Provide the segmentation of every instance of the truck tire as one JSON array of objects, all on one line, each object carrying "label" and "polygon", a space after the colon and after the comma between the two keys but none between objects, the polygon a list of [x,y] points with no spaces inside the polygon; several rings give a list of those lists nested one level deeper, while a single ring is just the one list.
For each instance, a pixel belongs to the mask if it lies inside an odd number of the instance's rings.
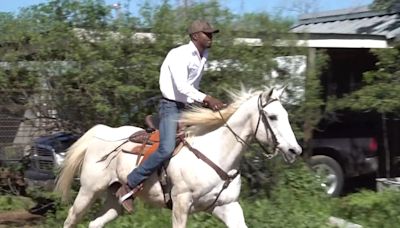
[{"label": "truck tire", "polygon": [[343,189],[344,183],[344,176],[343,171],[341,167],[337,161],[332,158],[328,156],[322,155],[315,155],[310,158],[310,166],[315,172],[317,176],[321,182],[321,186],[325,188],[328,195],[335,197],[341,195]]}]

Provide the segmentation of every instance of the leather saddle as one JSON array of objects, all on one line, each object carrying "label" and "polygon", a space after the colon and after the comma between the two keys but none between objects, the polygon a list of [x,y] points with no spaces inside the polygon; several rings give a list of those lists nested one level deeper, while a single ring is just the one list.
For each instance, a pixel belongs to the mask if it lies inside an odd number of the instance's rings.
[{"label": "leather saddle", "polygon": [[[158,131],[159,121],[158,116],[147,115],[145,119],[146,126],[148,127],[144,130],[140,131],[133,134],[129,137],[129,141],[141,144],[132,148],[129,152],[124,150],[122,152],[131,153],[138,155],[136,165],[140,164],[144,161],[153,153],[157,150],[160,141],[159,136],[159,129]],[[170,194],[171,187],[171,183],[169,183],[168,176],[166,169],[168,165],[168,161],[166,161],[163,166],[158,169],[158,173],[159,179],[164,195],[164,199],[166,207],[170,209],[172,208],[172,202]],[[177,133],[176,143],[176,147],[173,153],[174,156],[183,146],[181,137]],[[178,126],[177,132],[181,132],[180,131]]]},{"label": "leather saddle", "polygon": [[[136,143],[141,144],[141,145],[133,147],[130,151],[125,151],[123,152],[139,155],[136,164],[140,164],[144,161],[153,153],[157,150],[160,141],[160,137],[158,128],[159,124],[159,119],[157,115],[149,115],[145,117],[145,122],[148,127],[144,130],[136,132],[129,137],[129,141]],[[176,143],[176,147],[173,154],[174,155],[179,151],[182,146],[181,143],[182,139],[181,138],[181,129],[182,128],[178,127],[177,132]]]},{"label": "leather saddle", "polygon": [[156,151],[159,145],[158,118],[151,115],[145,117],[145,122],[148,127],[144,130],[136,132],[130,136],[128,140],[135,143],[142,144],[134,147],[129,151],[124,150],[124,152],[138,155],[136,163],[137,165],[140,164],[149,157],[152,153]]}]

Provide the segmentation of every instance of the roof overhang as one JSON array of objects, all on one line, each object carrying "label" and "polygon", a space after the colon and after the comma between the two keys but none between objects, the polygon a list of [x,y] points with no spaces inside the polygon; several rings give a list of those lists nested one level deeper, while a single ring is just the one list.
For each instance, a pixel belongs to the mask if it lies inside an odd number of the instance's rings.
[{"label": "roof overhang", "polygon": [[309,40],[298,40],[296,46],[300,46],[318,48],[389,48],[387,41],[383,40],[358,39],[311,39]]},{"label": "roof overhang", "polygon": [[312,47],[317,48],[390,48],[390,44],[385,36],[377,35],[365,35],[343,34],[297,34],[298,38],[296,42],[296,46]]}]

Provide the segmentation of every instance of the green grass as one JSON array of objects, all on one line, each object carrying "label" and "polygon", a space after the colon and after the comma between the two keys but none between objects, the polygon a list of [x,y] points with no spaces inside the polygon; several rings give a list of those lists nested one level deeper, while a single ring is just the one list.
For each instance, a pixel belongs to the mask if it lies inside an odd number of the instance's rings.
[{"label": "green grass", "polygon": [[[244,181],[243,191],[240,200],[248,227],[267,228],[284,228],[288,227],[305,228],[321,228],[329,227],[327,223],[329,216],[336,216],[361,225],[365,228],[396,228],[400,222],[400,191],[389,191],[379,192],[365,191],[340,198],[329,198],[320,186],[316,179],[304,164],[298,163],[292,166],[280,165],[273,173],[276,182],[262,188],[257,191],[251,191]],[[139,227],[143,228],[164,227],[171,227],[171,211],[167,209],[152,208],[139,201],[135,201],[136,212],[132,215],[125,214],[106,226],[110,228]],[[52,228],[61,226],[65,219],[70,205],[61,204],[57,195],[37,190],[28,192],[33,198],[46,197],[55,200],[57,209],[55,213],[49,213],[38,227],[45,227]],[[31,198],[2,195],[0,199],[0,212],[18,209],[27,209],[36,204]],[[221,228],[225,226],[222,222],[206,213],[190,215],[187,228]],[[102,203],[99,199],[91,208],[78,227],[87,227],[89,221],[96,217]]]}]

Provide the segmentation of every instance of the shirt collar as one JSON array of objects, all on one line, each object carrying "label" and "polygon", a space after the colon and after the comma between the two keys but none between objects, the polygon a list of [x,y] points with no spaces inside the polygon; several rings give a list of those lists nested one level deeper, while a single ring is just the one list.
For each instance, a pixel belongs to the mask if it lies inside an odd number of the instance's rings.
[{"label": "shirt collar", "polygon": [[[199,57],[200,60],[200,55],[198,50],[197,48],[191,40],[188,45],[192,53],[193,54]],[[207,59],[208,55],[208,49],[205,49],[203,54],[203,58]]]}]

